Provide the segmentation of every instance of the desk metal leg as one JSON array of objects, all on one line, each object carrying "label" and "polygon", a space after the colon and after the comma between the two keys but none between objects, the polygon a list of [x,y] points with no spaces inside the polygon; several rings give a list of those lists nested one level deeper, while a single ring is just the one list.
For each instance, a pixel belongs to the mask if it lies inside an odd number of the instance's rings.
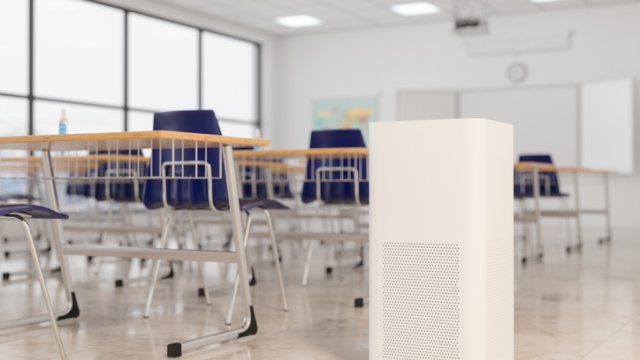
[{"label": "desk metal leg", "polygon": [[534,203],[535,218],[536,234],[536,255],[540,260],[544,255],[544,248],[542,243],[541,224],[540,194],[540,180],[539,171],[536,167],[533,171],[533,181]]},{"label": "desk metal leg", "polygon": [[609,176],[608,172],[604,172],[603,175],[604,196],[605,208],[606,233],[606,237],[599,239],[599,243],[610,242],[612,239],[611,223],[610,206],[610,195],[609,180]]},{"label": "desk metal leg", "polygon": [[239,201],[239,195],[237,179],[234,163],[232,146],[226,145],[222,147],[224,164],[227,171],[226,176],[226,180],[228,192],[230,212],[232,223],[232,229],[238,261],[238,270],[240,277],[240,285],[242,289],[243,297],[245,318],[243,322],[243,327],[245,331],[238,336],[252,335],[257,333],[257,325],[255,322],[255,317],[253,308],[249,281],[246,252],[243,246],[242,216]]},{"label": "desk metal leg", "polygon": [[[53,229],[52,243],[60,265],[62,282],[65,292],[67,303],[66,310],[57,319],[62,320],[72,318],[77,318],[79,315],[79,308],[77,302],[75,293],[73,289],[68,260],[63,252],[64,232],[61,220],[51,220]],[[42,168],[46,193],[49,207],[55,211],[61,212],[60,210],[56,188],[53,167],[50,150],[43,150],[42,155]]]},{"label": "desk metal leg", "polygon": [[[161,261],[160,259],[154,259],[151,269],[151,282],[145,305],[143,316],[145,318],[149,318],[150,314],[151,306],[153,299],[156,285],[158,280],[159,272]],[[169,212],[168,212],[165,218],[162,232],[162,236],[161,241],[159,247],[161,249],[166,249],[168,240],[168,235],[173,218]]]},{"label": "desk metal leg", "polygon": [[289,310],[284,283],[281,267],[280,259],[280,255],[278,250],[278,246],[276,238],[274,226],[272,217],[269,211],[265,209],[263,210],[267,220],[270,236],[272,248],[273,255],[281,293],[283,304],[283,308],[285,312],[288,312]]},{"label": "desk metal leg", "polygon": [[576,222],[577,246],[578,251],[582,248],[583,242],[582,230],[581,221],[581,214],[580,197],[579,182],[578,173],[576,170],[573,174],[574,190]]},{"label": "desk metal leg", "polygon": [[181,356],[183,352],[246,336],[255,335],[258,329],[252,302],[247,265],[246,251],[244,251],[243,242],[242,215],[240,209],[238,184],[237,180],[236,167],[234,166],[233,151],[231,145],[223,145],[221,148],[224,165],[226,172],[226,180],[229,202],[229,207],[232,226],[233,237],[236,249],[235,253],[236,261],[238,265],[239,283],[242,293],[244,316],[243,322],[240,328],[234,329],[181,342],[168,344],[167,349],[167,356],[172,358]]},{"label": "desk metal leg", "polygon": [[[205,268],[205,264],[199,262],[197,265],[200,278],[202,282],[202,287],[205,299],[207,305],[211,306],[211,301],[210,294],[207,287]],[[192,244],[195,251],[199,250],[200,243],[198,233],[193,220],[193,217],[189,212],[188,217],[189,226],[191,230],[191,234]]]},{"label": "desk metal leg", "polygon": [[[235,304],[239,287],[239,272],[237,272],[235,277],[233,290],[226,318],[225,319],[225,324],[229,326],[232,324],[232,320],[233,312],[235,308]],[[252,224],[252,219],[251,214],[247,214],[247,221],[245,226],[245,230],[243,238],[243,249],[245,252],[248,244],[248,239]]]}]

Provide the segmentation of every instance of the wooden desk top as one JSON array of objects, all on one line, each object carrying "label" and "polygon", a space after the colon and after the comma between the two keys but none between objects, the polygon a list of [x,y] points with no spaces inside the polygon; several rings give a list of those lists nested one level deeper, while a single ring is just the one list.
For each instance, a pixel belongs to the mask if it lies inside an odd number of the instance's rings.
[{"label": "wooden desk top", "polygon": [[[149,163],[150,159],[146,157],[138,155],[108,154],[93,154],[82,156],[56,156],[52,157],[52,162],[57,169],[69,171],[81,171],[93,169],[97,169],[101,165],[107,163],[113,164],[114,166],[118,164],[129,165],[133,168],[140,165]],[[24,157],[0,157],[0,170],[12,170],[15,172],[29,170],[38,170],[42,164],[42,158],[38,156],[26,156]]]},{"label": "wooden desk top", "polygon": [[605,169],[599,169],[582,167],[574,166],[556,166],[548,163],[530,162],[518,162],[514,164],[514,168],[518,171],[533,171],[535,168],[539,171],[555,172],[574,173],[612,173],[612,171]]},{"label": "wooden desk top", "polygon": [[0,137],[0,149],[13,150],[31,150],[35,151],[42,150],[108,150],[112,151],[134,149],[156,148],[161,145],[163,147],[170,147],[173,141],[176,147],[205,147],[216,147],[222,145],[251,146],[265,146],[270,144],[270,140],[260,139],[244,138],[171,131],[138,131],[134,132],[124,132],[54,135],[36,135],[22,136]]},{"label": "wooden desk top", "polygon": [[357,147],[355,148],[327,148],[305,149],[268,150],[239,150],[234,152],[235,157],[292,157],[301,156],[346,155],[368,155],[368,148]]}]

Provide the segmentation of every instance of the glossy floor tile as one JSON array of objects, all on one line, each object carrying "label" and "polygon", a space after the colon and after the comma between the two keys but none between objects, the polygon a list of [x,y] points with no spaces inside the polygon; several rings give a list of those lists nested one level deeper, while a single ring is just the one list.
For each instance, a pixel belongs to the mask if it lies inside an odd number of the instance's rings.
[{"label": "glossy floor tile", "polygon": [[[596,244],[597,231],[585,236],[585,247],[580,254],[566,255],[563,250],[563,237],[550,231],[546,243],[546,256],[542,262],[533,262],[523,266],[516,261],[516,359],[580,359],[593,360],[600,359],[623,360],[640,359],[640,231],[616,231],[613,243],[604,247]],[[79,319],[61,326],[64,342],[72,359],[165,359],[165,345],[174,341],[213,333],[221,330],[230,294],[229,288],[220,285],[230,283],[233,269],[218,265],[207,265],[210,286],[216,287],[212,306],[208,307],[196,292],[198,285],[196,267],[189,264],[176,265],[176,279],[160,281],[151,319],[141,318],[147,289],[144,283],[116,289],[113,282],[117,267],[114,261],[106,259],[100,267],[96,264],[88,265],[83,257],[71,259],[82,314]],[[186,354],[184,359],[368,359],[368,310],[353,308],[353,299],[364,294],[366,271],[345,266],[341,273],[325,274],[323,256],[318,254],[307,289],[300,286],[304,249],[283,243],[285,273],[290,312],[284,314],[272,264],[265,253],[256,264],[258,284],[252,288],[259,329],[257,336]],[[31,326],[0,331],[0,359],[55,359],[56,348],[47,326]],[[36,281],[17,278],[2,284],[0,300],[0,318],[9,319],[41,313],[43,307]],[[24,260],[14,258],[0,262],[3,271],[26,266]],[[57,278],[49,279],[50,290],[59,302],[63,298]],[[138,267],[134,265],[132,274],[136,276]]]}]

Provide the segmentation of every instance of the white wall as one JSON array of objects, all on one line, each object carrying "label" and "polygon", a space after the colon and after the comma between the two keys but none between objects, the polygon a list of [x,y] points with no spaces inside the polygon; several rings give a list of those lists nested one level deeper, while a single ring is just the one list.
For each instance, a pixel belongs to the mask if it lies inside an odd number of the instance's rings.
[{"label": "white wall", "polygon": [[[451,24],[447,22],[433,24],[392,27],[291,37],[281,40],[280,58],[281,63],[278,130],[272,133],[275,147],[306,147],[311,129],[311,99],[382,94],[380,107],[381,119],[387,121],[396,119],[396,95],[398,91],[410,89],[467,89],[511,86],[506,77],[506,66],[515,61],[525,62],[529,68],[528,85],[573,84],[630,76],[634,78],[637,86],[640,78],[640,46],[638,42],[640,31],[640,4],[633,4],[490,18],[491,33],[497,36],[528,36],[542,32],[549,33],[574,32],[572,48],[568,51],[482,57],[468,57],[462,39],[451,32]],[[640,177],[626,177],[613,180],[614,225],[621,227],[640,226]]]}]

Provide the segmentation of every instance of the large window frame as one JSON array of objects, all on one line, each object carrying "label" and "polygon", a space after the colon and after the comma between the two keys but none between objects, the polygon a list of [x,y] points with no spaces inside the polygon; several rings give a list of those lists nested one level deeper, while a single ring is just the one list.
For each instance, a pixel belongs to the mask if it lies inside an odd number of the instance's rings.
[{"label": "large window frame", "polygon": [[129,131],[129,111],[144,112],[149,113],[159,111],[159,109],[137,108],[129,105],[129,80],[130,76],[129,61],[129,22],[130,14],[136,14],[194,29],[198,31],[197,52],[197,86],[198,108],[202,110],[204,101],[203,96],[203,37],[207,32],[249,43],[256,47],[255,72],[256,76],[255,83],[256,87],[255,100],[255,120],[251,121],[223,117],[219,117],[219,122],[233,123],[262,129],[262,75],[261,71],[262,63],[262,47],[260,43],[252,40],[183,22],[127,8],[105,3],[98,0],[81,0],[119,10],[124,13],[123,66],[123,100],[122,105],[113,105],[87,101],[81,101],[63,98],[39,96],[35,96],[34,79],[35,56],[34,52],[35,42],[35,0],[28,0],[28,54],[27,95],[0,91],[0,96],[27,99],[28,101],[28,135],[34,134],[35,126],[35,102],[39,100],[64,104],[82,105],[100,108],[123,110],[123,131]]}]

